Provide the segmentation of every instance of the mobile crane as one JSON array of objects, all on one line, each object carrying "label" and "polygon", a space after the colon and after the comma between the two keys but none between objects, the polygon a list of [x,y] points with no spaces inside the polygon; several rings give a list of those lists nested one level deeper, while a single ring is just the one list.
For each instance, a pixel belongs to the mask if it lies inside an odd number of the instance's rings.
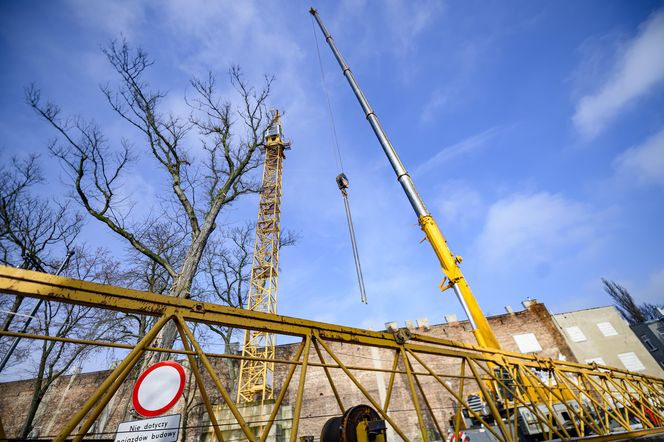
[{"label": "mobile crane", "polygon": [[394,171],[418,219],[419,224],[424,232],[438,259],[445,276],[440,286],[442,291],[449,289],[453,290],[470,322],[474,336],[480,346],[496,349],[501,348],[488,322],[470,288],[459,266],[462,259],[451,252],[443,235],[433,217],[428,210],[416,189],[412,179],[402,163],[396,151],[389,140],[376,115],[359,86],[350,68],[343,58],[330,34],[327,30],[316,10],[311,7],[310,12],[316,20],[325,38],[341,68],[362,109]]},{"label": "mobile crane", "polygon": [[[500,350],[500,345],[466,280],[460,268],[461,258],[452,252],[432,215],[427,209],[413,182],[381,125],[377,116],[359,86],[350,68],[344,59],[318,13],[315,9],[311,8],[309,12],[315,19],[359,103],[415,213],[419,224],[438,259],[444,275],[444,279],[440,286],[441,291],[452,289],[459,301],[468,319],[477,342],[481,347]],[[525,407],[519,406],[512,396],[511,392],[506,391],[505,385],[511,385],[515,388],[545,415],[549,414],[549,426],[572,427],[570,411],[583,407],[564,386],[554,387],[555,394],[545,398],[537,391],[530,380],[518,375],[514,376],[488,364],[502,380],[502,386],[493,381],[486,381],[486,386],[480,386],[482,391],[469,396],[468,403],[473,405],[474,411],[487,416],[491,415],[484,401],[484,396],[491,395],[501,407],[498,413],[504,416],[516,413],[519,417],[520,440],[538,440],[542,437],[546,427],[537,423],[534,415]],[[344,416],[330,419],[324,428],[321,437],[322,441],[350,440],[343,434],[352,434],[358,438],[353,440],[371,440],[382,441],[384,436],[379,432],[371,432],[366,429],[377,427],[371,424],[371,412],[364,410],[362,419],[351,422],[352,428],[345,428],[343,424],[349,422]],[[481,431],[480,425],[464,410],[463,414],[457,413],[457,428]],[[460,440],[459,434],[453,434],[451,440]]]}]

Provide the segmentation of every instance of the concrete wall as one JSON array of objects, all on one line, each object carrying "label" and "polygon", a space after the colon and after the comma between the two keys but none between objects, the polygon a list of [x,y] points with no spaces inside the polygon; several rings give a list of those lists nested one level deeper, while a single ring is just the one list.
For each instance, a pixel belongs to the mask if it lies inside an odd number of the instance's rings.
[{"label": "concrete wall", "polygon": [[[618,368],[630,369],[641,373],[664,378],[664,372],[655,360],[613,306],[608,307],[600,307],[553,315],[554,320],[579,362],[590,362],[594,361]],[[630,363],[635,365],[630,367]]]}]

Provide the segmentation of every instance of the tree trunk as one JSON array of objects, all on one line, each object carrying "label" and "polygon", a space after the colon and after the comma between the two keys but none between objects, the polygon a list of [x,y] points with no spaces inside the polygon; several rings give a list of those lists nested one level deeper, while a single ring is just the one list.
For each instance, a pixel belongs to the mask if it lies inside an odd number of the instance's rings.
[{"label": "tree trunk", "polygon": [[[209,237],[214,229],[214,223],[208,220],[212,217],[208,214],[206,220],[199,233],[194,239],[188,251],[182,266],[176,278],[170,291],[170,296],[181,298],[186,298],[190,297],[191,288],[205,247]],[[177,338],[178,332],[175,324],[172,320],[164,326],[157,337],[158,346],[165,348],[172,348]],[[145,367],[149,366],[160,361],[166,360],[170,357],[170,353],[162,352],[154,354],[148,356],[145,361]]]},{"label": "tree trunk", "polygon": [[[224,360],[227,367],[229,379],[230,390],[231,397],[235,397],[237,393],[238,367],[238,360],[231,358],[225,358]],[[228,335],[224,337],[224,345],[225,343],[224,351],[227,355],[232,353],[231,343],[232,337],[232,329],[230,329]]]},{"label": "tree trunk", "polygon": [[33,421],[43,398],[45,392],[42,388],[44,377],[44,373],[47,360],[46,356],[46,345],[47,341],[44,341],[44,346],[38,372],[36,377],[31,401],[21,433],[20,439],[27,439],[33,427]]}]

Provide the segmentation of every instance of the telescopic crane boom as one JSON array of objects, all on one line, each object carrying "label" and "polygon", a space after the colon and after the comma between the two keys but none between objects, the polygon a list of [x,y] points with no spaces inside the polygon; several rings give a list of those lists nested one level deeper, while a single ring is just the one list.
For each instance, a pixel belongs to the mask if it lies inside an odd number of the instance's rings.
[{"label": "telescopic crane boom", "polygon": [[332,37],[324,25],[317,11],[311,7],[310,12],[316,20],[341,69],[365,114],[405,193],[418,218],[419,223],[440,262],[445,277],[441,286],[441,290],[452,288],[460,302],[470,322],[476,339],[479,345],[499,350],[500,346],[497,340],[459,267],[461,258],[453,254],[449,248],[445,239],[432,216],[428,211],[414,184],[382,127],[377,117],[356,81],[352,72],[339,51]]}]

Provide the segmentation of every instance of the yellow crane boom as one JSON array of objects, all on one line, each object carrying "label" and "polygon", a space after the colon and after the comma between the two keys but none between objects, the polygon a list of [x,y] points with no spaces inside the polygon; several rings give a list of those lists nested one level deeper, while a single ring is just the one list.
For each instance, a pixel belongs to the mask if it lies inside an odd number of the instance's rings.
[{"label": "yellow crane boom", "polygon": [[473,330],[474,335],[479,345],[497,349],[501,348],[488,322],[463,275],[459,266],[461,258],[453,254],[449,248],[445,239],[432,216],[428,211],[411,178],[402,163],[397,153],[389,140],[378,119],[355,79],[351,70],[338,50],[332,37],[325,27],[317,11],[311,7],[310,12],[316,20],[343,72],[362,108],[368,121],[396,174],[398,180],[402,187],[418,218],[419,223],[440,262],[445,278],[441,286],[441,291],[452,287],[468,318]]}]

